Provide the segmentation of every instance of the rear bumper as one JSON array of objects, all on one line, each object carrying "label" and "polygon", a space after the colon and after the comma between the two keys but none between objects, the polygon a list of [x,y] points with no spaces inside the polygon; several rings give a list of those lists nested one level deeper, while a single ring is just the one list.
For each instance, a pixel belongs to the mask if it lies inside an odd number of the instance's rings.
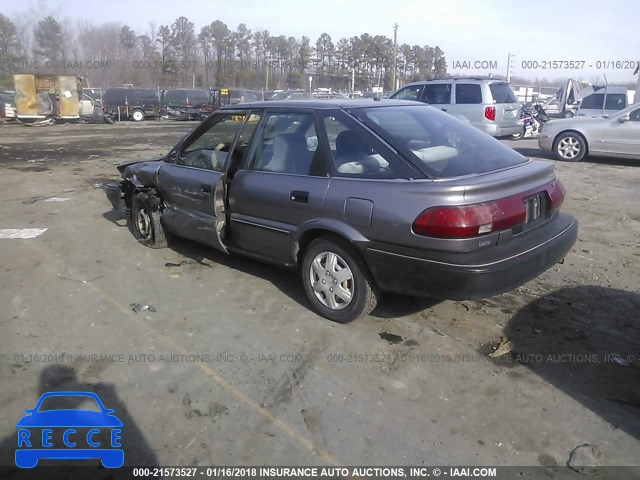
[{"label": "rear bumper", "polygon": [[522,123],[520,122],[513,126],[501,127],[495,124],[485,125],[481,127],[484,132],[494,137],[509,136],[515,134],[521,133],[522,129]]},{"label": "rear bumper", "polygon": [[577,239],[578,221],[566,214],[557,214],[548,223],[533,230],[516,236],[509,241],[489,248],[467,253],[437,253],[386,245],[368,245],[363,253],[374,278],[381,289],[410,295],[459,300],[485,298],[509,291],[540,275],[562,259],[569,251]]}]

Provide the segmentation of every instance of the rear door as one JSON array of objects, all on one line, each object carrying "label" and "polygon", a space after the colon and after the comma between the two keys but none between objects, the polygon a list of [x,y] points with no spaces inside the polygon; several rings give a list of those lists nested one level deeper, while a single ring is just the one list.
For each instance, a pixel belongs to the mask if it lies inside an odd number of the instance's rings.
[{"label": "rear door", "polygon": [[325,195],[329,185],[326,164],[322,151],[318,146],[316,117],[312,111],[278,109],[266,113],[255,135],[252,150],[242,167],[233,173],[228,192],[230,215],[231,241],[235,247],[249,254],[280,263],[293,264],[292,241],[297,231],[305,222],[321,215]]},{"label": "rear door", "polygon": [[494,82],[489,84],[489,88],[496,108],[495,117],[495,122],[497,126],[501,128],[520,126],[519,117],[520,106],[509,84],[505,82]]},{"label": "rear door", "polygon": [[483,122],[484,116],[484,109],[482,105],[482,90],[480,84],[476,83],[455,83],[453,95],[454,100],[448,109],[448,113],[452,114],[453,116],[466,118],[473,126],[480,127]]},{"label": "rear door", "polygon": [[251,130],[255,123],[247,122],[249,115],[241,111],[227,111],[221,112],[199,127],[171,152],[158,171],[158,185],[166,206],[163,212],[163,219],[173,231],[179,232],[181,236],[212,246],[226,252],[224,238],[226,233],[225,170],[230,162],[241,158],[247,146]]}]

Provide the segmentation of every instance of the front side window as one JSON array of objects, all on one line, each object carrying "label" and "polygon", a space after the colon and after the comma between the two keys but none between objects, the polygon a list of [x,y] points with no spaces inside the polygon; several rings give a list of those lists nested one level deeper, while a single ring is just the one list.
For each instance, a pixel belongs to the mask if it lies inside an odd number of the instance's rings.
[{"label": "front side window", "polygon": [[631,121],[640,122],[640,108],[633,110],[631,113],[630,111],[629,117]]},{"label": "front side window", "polygon": [[604,103],[604,94],[593,94],[588,96],[583,99],[581,104],[580,109],[595,109],[602,110]]},{"label": "front side window", "polygon": [[409,86],[401,90],[391,97],[394,99],[401,100],[412,100],[416,101],[419,100],[420,94],[422,90],[423,86],[421,85],[415,85],[413,86]]},{"label": "front side window", "polygon": [[337,112],[323,116],[323,122],[330,149],[334,175],[364,178],[411,178],[417,175],[412,169],[400,159],[385,148],[369,133],[342,113]]},{"label": "front side window", "polygon": [[489,172],[528,162],[526,158],[505,145],[475,128],[461,122],[448,114],[426,106],[414,105],[400,106],[360,108],[350,110],[359,119],[408,159],[422,172],[430,178],[447,178]]},{"label": "front side window", "polygon": [[435,84],[426,84],[423,92],[422,101],[426,103],[434,105],[447,104],[451,103],[451,83],[439,83]]},{"label": "front side window", "polygon": [[[247,147],[253,131],[256,127],[258,118],[257,114],[252,114],[245,125],[246,114],[227,113],[206,130],[199,135],[189,140],[182,148],[182,152],[175,159],[175,164],[223,172],[229,157],[236,159],[242,158],[244,151]],[[237,135],[239,140],[235,141]],[[233,152],[229,153],[233,147]]]},{"label": "front side window", "polygon": [[326,172],[324,162],[318,149],[318,142],[313,114],[309,113],[279,113],[269,113],[256,135],[255,148],[248,163],[247,167],[253,170],[300,175],[325,176]]},{"label": "front side window", "polygon": [[480,85],[476,84],[457,84],[456,87],[456,95],[455,93],[456,104],[482,104],[482,96],[481,89]]}]

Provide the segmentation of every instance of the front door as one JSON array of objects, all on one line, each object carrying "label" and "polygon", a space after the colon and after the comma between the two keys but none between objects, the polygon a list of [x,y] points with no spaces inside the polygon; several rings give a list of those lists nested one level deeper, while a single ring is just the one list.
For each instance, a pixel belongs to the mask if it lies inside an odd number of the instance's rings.
[{"label": "front door", "polygon": [[256,134],[251,153],[242,167],[234,173],[229,185],[229,199],[232,240],[235,247],[249,254],[288,265],[293,262],[292,247],[294,234],[304,223],[320,216],[329,182],[325,160],[318,145],[315,117],[312,112],[267,112]]},{"label": "front door", "polygon": [[628,121],[620,122],[617,116],[609,120],[610,126],[606,129],[604,142],[605,146],[604,150],[619,155],[636,158],[640,157],[640,106],[630,112]]},{"label": "front door", "polygon": [[244,150],[248,144],[248,137],[257,122],[247,122],[248,115],[244,112],[220,112],[205,122],[172,151],[158,171],[158,185],[166,206],[163,212],[163,219],[171,230],[180,232],[181,236],[209,245],[226,252],[226,247],[224,241],[226,232],[225,179],[225,171],[228,163],[242,157]]}]

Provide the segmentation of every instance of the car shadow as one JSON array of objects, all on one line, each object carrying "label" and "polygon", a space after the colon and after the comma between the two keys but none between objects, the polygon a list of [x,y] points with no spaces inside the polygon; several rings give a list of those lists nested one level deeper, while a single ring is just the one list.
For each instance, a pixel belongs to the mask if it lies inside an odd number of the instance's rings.
[{"label": "car shadow", "polygon": [[[96,393],[106,409],[115,409],[114,415],[123,423],[120,442],[124,453],[124,466],[119,469],[108,469],[103,467],[98,460],[39,460],[36,467],[26,470],[15,467],[15,452],[17,445],[17,428],[9,435],[0,441],[0,478],[5,479],[37,478],[56,479],[92,478],[98,480],[107,480],[131,477],[131,469],[126,466],[158,466],[158,459],[143,433],[127,410],[125,403],[120,399],[114,385],[105,383],[85,383],[78,381],[75,370],[69,365],[54,364],[47,367],[40,374],[38,390],[38,397],[47,392],[60,391],[84,391]],[[56,404],[56,409],[73,409],[78,407],[80,400],[69,397],[57,397],[61,400]],[[14,412],[16,422],[22,417],[23,410]],[[24,405],[24,408],[33,408],[34,405]],[[57,447],[55,438],[53,447]],[[41,440],[36,437],[36,444]]]},{"label": "car shadow", "polygon": [[511,343],[511,353],[493,360],[499,365],[512,367],[522,363],[546,381],[595,413],[608,422],[613,429],[621,429],[631,436],[640,439],[640,294],[627,291],[595,286],[580,286],[558,290],[528,304],[516,313],[505,328],[505,334]]},{"label": "car shadow", "polygon": [[[183,238],[175,238],[169,248],[193,262],[205,266],[210,266],[210,262],[219,264],[242,273],[258,277],[271,283],[290,299],[307,309],[312,310],[312,307],[307,298],[300,280],[299,274],[292,270],[287,270],[262,261],[244,257],[239,255],[228,255],[213,248]],[[389,293],[385,292],[376,308],[370,315],[379,318],[392,318],[409,315],[432,307],[439,302],[434,300]],[[119,211],[111,210],[103,213],[104,218],[119,227],[132,229],[128,226],[127,216]]]}]

